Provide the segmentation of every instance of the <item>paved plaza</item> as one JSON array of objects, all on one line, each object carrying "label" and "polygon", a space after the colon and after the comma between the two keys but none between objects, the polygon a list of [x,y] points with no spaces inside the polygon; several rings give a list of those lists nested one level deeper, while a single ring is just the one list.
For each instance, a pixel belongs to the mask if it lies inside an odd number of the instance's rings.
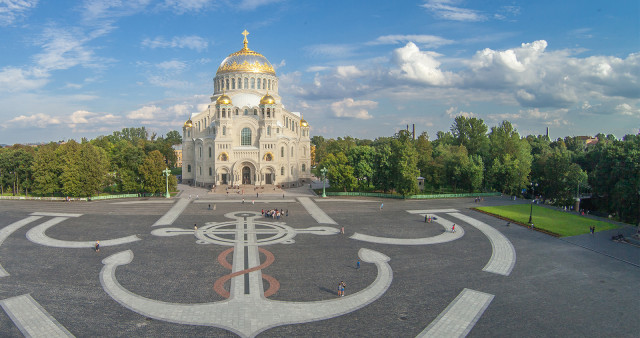
[{"label": "paved plaza", "polygon": [[[430,200],[386,200],[357,197],[316,197],[305,187],[261,194],[215,194],[199,189],[181,186],[181,194],[172,199],[138,199],[80,202],[0,201],[0,336],[81,337],[87,336],[346,337],[446,337],[545,336],[634,337],[640,330],[640,248],[608,241],[604,235],[559,239],[473,211],[474,198]],[[521,202],[502,197],[485,198],[481,205],[502,205]],[[284,212],[280,218],[266,218],[262,212],[276,208]],[[338,283],[345,282],[345,296],[338,296]],[[93,250],[96,239],[100,241],[100,252]],[[425,224],[425,216],[434,219]]]}]

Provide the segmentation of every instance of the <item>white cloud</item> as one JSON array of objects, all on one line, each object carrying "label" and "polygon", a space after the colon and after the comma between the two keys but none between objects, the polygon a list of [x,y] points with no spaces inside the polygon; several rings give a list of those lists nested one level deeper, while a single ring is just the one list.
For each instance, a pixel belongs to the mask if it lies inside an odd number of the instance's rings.
[{"label": "white cloud", "polygon": [[457,107],[451,107],[446,110],[447,117],[454,118],[458,116],[463,116],[467,118],[475,117],[475,114],[471,112],[465,112],[461,110],[459,112]]},{"label": "white cloud", "polygon": [[83,12],[83,21],[94,23],[98,20],[102,21],[135,14],[145,9],[150,2],[150,0],[128,0],[124,1],[120,0],[87,0],[82,4]]},{"label": "white cloud", "polygon": [[326,66],[310,66],[312,67],[308,67],[306,71],[309,72],[320,72],[325,71],[331,69],[330,67]]},{"label": "white cloud", "polygon": [[626,103],[622,103],[622,104],[617,105],[615,109],[616,111],[617,112],[623,115],[633,116],[637,116],[640,117],[640,109],[638,108],[633,107],[630,105]]},{"label": "white cloud", "polygon": [[437,48],[444,45],[448,45],[453,43],[455,41],[432,35],[384,35],[386,36],[381,36],[369,44],[398,44],[402,43],[413,42],[422,46],[426,48]]},{"label": "white cloud", "polygon": [[12,24],[19,18],[25,16],[27,11],[37,6],[39,0],[2,0],[0,3],[0,26],[7,26]]},{"label": "white cloud", "polygon": [[156,64],[155,66],[160,69],[166,71],[181,72],[185,69],[187,68],[187,64],[185,62],[174,60],[170,61],[167,61]]},{"label": "white cloud", "polygon": [[208,46],[208,42],[203,38],[199,36],[192,35],[190,36],[177,36],[172,38],[168,40],[161,36],[151,39],[147,38],[142,41],[142,46],[147,47],[152,49],[159,48],[185,48],[194,50],[199,51],[205,50]]},{"label": "white cloud", "polygon": [[336,73],[339,77],[346,78],[355,77],[359,77],[365,74],[366,73],[360,70],[355,66],[351,65],[347,66],[340,66],[336,67]]},{"label": "white cloud", "polygon": [[20,127],[33,127],[44,128],[53,125],[58,125],[62,122],[56,117],[41,113],[29,115],[21,115],[10,120],[3,124],[3,127],[15,126]]},{"label": "white cloud", "polygon": [[49,74],[38,68],[33,68],[26,70],[21,68],[9,67],[4,67],[0,72],[0,92],[15,92],[40,88],[48,83]]},{"label": "white cloud", "polygon": [[455,0],[427,0],[421,7],[425,8],[433,13],[437,17],[448,20],[459,21],[467,21],[474,22],[486,20],[486,16],[479,11],[452,6],[459,2]]},{"label": "white cloud", "polygon": [[404,47],[394,50],[393,55],[393,61],[398,69],[392,69],[390,73],[396,77],[436,86],[449,85],[453,82],[453,74],[449,72],[444,72],[439,69],[440,62],[435,59],[440,55],[433,52],[422,52],[413,42],[409,42]]},{"label": "white cloud", "polygon": [[72,121],[67,125],[71,128],[76,128],[80,125],[91,125],[91,127],[100,127],[106,125],[112,125],[120,122],[121,118],[112,114],[95,113],[84,110],[79,110],[74,112],[69,116],[68,120]]},{"label": "white cloud", "polygon": [[373,109],[377,107],[378,103],[374,101],[366,100],[355,101],[353,98],[345,98],[344,100],[332,103],[331,105],[331,109],[334,113],[334,116],[339,118],[354,119],[370,119],[374,117],[369,114],[368,109]]},{"label": "white cloud", "polygon": [[150,120],[154,119],[156,113],[160,111],[158,107],[154,105],[149,105],[151,106],[144,106],[127,114],[127,118],[137,120]]}]

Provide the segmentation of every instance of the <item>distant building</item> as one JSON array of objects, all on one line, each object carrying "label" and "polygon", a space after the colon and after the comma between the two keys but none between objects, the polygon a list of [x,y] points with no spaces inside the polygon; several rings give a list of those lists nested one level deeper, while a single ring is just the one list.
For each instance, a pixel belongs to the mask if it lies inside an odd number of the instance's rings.
[{"label": "distant building", "polygon": [[207,109],[190,117],[183,126],[183,147],[182,182],[199,186],[210,187],[214,185],[270,185],[297,186],[311,181],[311,154],[309,132],[310,127],[300,113],[286,110],[278,93],[278,78],[273,67],[264,56],[248,48],[247,36],[248,32],[244,31],[244,47],[223,60],[213,81],[214,91]]},{"label": "distant building", "polygon": [[587,136],[577,136],[576,139],[578,139],[586,149],[587,145],[588,146],[597,144],[599,140],[598,139],[598,138]]},{"label": "distant building", "polygon": [[182,145],[174,145],[172,147],[176,156],[176,160],[175,167],[182,167]]},{"label": "distant building", "polygon": [[424,186],[425,178],[423,177],[417,177],[418,188],[421,192],[422,191],[424,190]]}]

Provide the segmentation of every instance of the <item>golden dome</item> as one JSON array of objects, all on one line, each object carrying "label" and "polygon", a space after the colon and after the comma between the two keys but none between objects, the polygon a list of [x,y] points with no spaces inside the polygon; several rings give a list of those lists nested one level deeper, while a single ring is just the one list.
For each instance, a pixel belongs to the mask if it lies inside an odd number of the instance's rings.
[{"label": "golden dome", "polygon": [[275,100],[272,96],[267,93],[267,94],[262,97],[260,101],[261,106],[262,105],[269,104],[275,104]]},{"label": "golden dome", "polygon": [[250,50],[247,46],[248,42],[246,37],[249,33],[245,30],[242,34],[244,35],[244,42],[243,40],[244,47],[240,50],[231,54],[223,60],[218,69],[216,74],[239,72],[264,73],[266,74],[275,75],[275,70],[268,60],[260,53]]},{"label": "golden dome", "polygon": [[190,127],[188,128],[192,127],[192,121],[193,120],[189,119],[184,123],[184,127]]},{"label": "golden dome", "polygon": [[308,127],[308,122],[306,120],[302,119],[301,120],[300,122],[301,126],[306,127]]},{"label": "golden dome", "polygon": [[221,104],[228,105],[232,104],[231,98],[225,94],[224,93],[219,97],[217,98],[216,103],[217,104]]}]

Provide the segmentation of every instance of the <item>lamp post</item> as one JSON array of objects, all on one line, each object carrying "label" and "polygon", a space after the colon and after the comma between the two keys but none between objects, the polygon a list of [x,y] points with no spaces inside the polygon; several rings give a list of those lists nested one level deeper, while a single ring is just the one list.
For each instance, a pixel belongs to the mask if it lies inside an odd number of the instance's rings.
[{"label": "lamp post", "polygon": [[325,198],[326,196],[325,189],[326,175],[327,171],[328,171],[326,167],[324,168],[323,168],[319,171],[322,173],[323,179],[323,192],[322,197]]},{"label": "lamp post", "polygon": [[533,183],[532,181],[531,185],[532,189],[532,194],[533,194],[531,203],[530,214],[529,222],[531,225],[532,221],[532,209],[535,198],[535,187],[539,186],[538,185],[537,183]]},{"label": "lamp post", "polygon": [[163,172],[163,175],[166,176],[166,192],[165,196],[166,198],[170,198],[170,195],[168,189],[168,178],[171,172],[167,167]]}]

